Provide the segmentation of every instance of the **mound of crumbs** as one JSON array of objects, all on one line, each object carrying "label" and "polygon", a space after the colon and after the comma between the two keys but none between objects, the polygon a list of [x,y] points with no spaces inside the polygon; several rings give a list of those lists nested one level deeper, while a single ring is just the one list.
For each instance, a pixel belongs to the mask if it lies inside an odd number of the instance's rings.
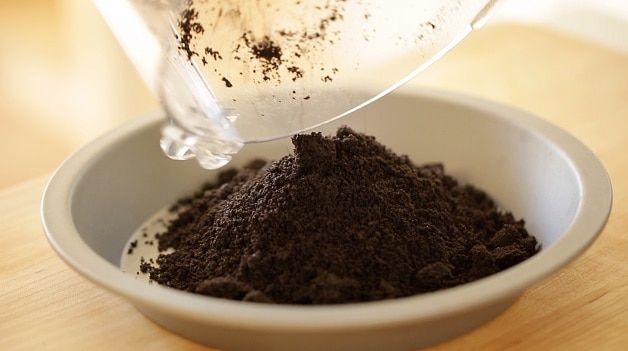
[{"label": "mound of crumbs", "polygon": [[407,156],[398,155],[371,137],[342,126],[334,136],[327,137],[318,133],[297,135],[292,138],[294,153],[272,162],[257,160],[238,170],[223,171],[215,183],[207,184],[195,194],[178,202],[171,210],[180,213],[157,238],[160,254],[154,262],[142,262],[140,269],[159,284],[195,293],[236,300],[288,304],[331,304],[361,302],[397,298],[449,288],[485,277],[515,265],[534,255],[539,249],[535,238],[527,233],[523,221],[500,209],[486,193],[470,185],[464,185],[445,173],[442,164],[415,165]]}]

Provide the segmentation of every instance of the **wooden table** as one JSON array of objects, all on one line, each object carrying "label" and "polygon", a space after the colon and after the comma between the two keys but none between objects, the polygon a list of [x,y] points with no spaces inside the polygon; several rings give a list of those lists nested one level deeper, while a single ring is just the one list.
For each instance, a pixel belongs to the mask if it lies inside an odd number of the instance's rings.
[{"label": "wooden table", "polygon": [[[628,350],[628,173],[628,56],[573,38],[539,28],[500,25],[488,27],[476,33],[408,86],[422,85],[469,93],[514,105],[545,117],[577,136],[599,156],[610,174],[614,189],[614,206],[609,222],[600,238],[584,255],[560,272],[530,289],[513,307],[493,321],[468,334],[436,347],[431,350],[558,350]],[[208,350],[160,328],[138,313],[130,303],[85,281],[59,259],[48,244],[41,228],[39,202],[48,176],[41,176],[0,192],[0,349],[23,350],[91,350],[142,349]]]}]

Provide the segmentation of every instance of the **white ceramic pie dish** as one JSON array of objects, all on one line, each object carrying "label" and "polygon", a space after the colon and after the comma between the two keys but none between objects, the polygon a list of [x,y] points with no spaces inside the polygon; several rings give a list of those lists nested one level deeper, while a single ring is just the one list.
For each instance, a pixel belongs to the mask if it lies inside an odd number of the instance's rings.
[{"label": "white ceramic pie dish", "polygon": [[[228,350],[412,350],[449,339],[471,330],[492,319],[513,304],[527,288],[565,266],[583,252],[602,231],[611,209],[612,193],[610,181],[602,164],[588,148],[568,133],[542,119],[509,107],[469,97],[440,92],[418,91],[392,94],[343,119],[321,128],[328,135],[343,123],[373,136],[399,154],[408,154],[416,163],[443,162],[449,174],[486,191],[505,209],[526,220],[527,229],[542,245],[542,251],[530,259],[507,270],[475,282],[433,293],[387,301],[327,306],[297,306],[245,303],[196,295],[151,284],[122,271],[120,261],[130,236],[147,218],[182,196],[189,194],[216,173],[201,169],[194,161],[171,161],[162,154],[158,142],[164,115],[157,113],[135,120],[96,140],[74,154],[59,167],[46,188],[42,203],[43,227],[53,248],[72,268],[94,283],[127,299],[153,321],[178,334],[213,347]],[[237,166],[254,157],[277,158],[292,151],[290,141],[285,139],[274,142],[247,145],[230,165]]]}]

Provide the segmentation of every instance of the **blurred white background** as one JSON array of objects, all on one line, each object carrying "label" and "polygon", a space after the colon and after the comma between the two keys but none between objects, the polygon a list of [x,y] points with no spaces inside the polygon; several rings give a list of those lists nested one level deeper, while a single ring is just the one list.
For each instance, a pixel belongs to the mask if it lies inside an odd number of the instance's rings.
[{"label": "blurred white background", "polygon": [[1,0],[0,5],[0,157],[4,160],[0,164],[0,187],[7,186],[40,174],[50,172],[56,168],[69,153],[105,131],[129,119],[158,107],[156,102],[146,89],[120,49],[90,0]]},{"label": "blurred white background", "polygon": [[[0,189],[39,175],[50,173],[74,150],[106,131],[130,119],[157,108],[157,102],[147,89],[117,44],[90,0],[1,0],[0,5],[0,158]],[[488,27],[505,22],[523,22],[547,26],[571,33],[623,52],[628,53],[628,2],[624,0],[506,0]]]}]

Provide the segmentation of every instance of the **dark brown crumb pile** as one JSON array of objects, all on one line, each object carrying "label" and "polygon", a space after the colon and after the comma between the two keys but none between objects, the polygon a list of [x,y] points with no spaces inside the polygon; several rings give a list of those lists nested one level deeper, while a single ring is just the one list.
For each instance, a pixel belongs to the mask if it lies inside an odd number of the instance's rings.
[{"label": "dark brown crumb pile", "polygon": [[294,153],[273,163],[253,162],[242,170],[223,172],[216,184],[207,185],[195,195],[182,201],[177,205],[186,208],[159,238],[159,250],[174,249],[173,253],[161,254],[154,264],[145,262],[141,268],[153,280],[164,285],[201,294],[238,300],[292,304],[325,304],[369,301],[402,297],[452,287],[482,278],[512,266],[534,255],[538,250],[537,241],[524,229],[524,221],[497,209],[492,200],[483,192],[467,185],[462,185],[445,173],[442,164],[416,166],[405,156],[398,156],[372,138],[343,127],[332,137],[324,137],[320,134],[298,135],[293,138]]}]

